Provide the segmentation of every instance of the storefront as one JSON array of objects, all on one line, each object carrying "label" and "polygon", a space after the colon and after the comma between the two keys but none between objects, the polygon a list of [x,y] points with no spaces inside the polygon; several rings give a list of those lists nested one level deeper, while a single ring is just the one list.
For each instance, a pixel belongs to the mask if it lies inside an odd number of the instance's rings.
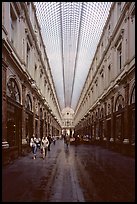
[{"label": "storefront", "polygon": [[10,160],[17,158],[20,154],[21,156],[22,148],[22,106],[20,103],[20,94],[19,89],[16,82],[14,78],[10,78],[7,85],[7,95],[8,93],[7,100],[7,141],[9,145],[9,160]]}]

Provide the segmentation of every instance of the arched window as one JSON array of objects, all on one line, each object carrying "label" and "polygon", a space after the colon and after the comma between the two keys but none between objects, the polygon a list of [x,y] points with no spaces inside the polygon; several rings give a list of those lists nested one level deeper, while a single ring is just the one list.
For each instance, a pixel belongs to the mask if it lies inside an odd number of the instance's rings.
[{"label": "arched window", "polygon": [[14,78],[10,78],[7,84],[7,95],[9,95],[9,97],[10,97],[16,101],[16,102],[20,103],[20,94],[19,89],[16,82]]},{"label": "arched window", "polygon": [[116,111],[118,111],[124,107],[124,99],[122,95],[119,95],[116,101],[115,108]]},{"label": "arched window", "polygon": [[31,111],[32,111],[32,104],[31,99],[29,94],[27,94],[25,104],[25,108]]}]

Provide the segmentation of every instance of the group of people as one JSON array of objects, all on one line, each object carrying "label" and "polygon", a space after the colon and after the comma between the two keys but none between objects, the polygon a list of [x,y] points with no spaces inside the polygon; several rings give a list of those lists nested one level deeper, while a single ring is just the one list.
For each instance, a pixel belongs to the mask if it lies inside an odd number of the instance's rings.
[{"label": "group of people", "polygon": [[33,158],[34,159],[36,159],[37,150],[38,148],[40,149],[42,154],[42,158],[44,159],[47,153],[47,150],[50,151],[50,147],[52,140],[51,136],[47,137],[47,136],[44,137],[43,135],[42,139],[34,136],[30,139],[30,147],[32,148]]},{"label": "group of people", "polygon": [[[48,136],[43,136],[42,139],[37,137],[38,136],[32,136],[30,140],[30,147],[32,148],[33,158],[34,159],[36,159],[37,150],[39,149],[41,150],[42,158],[44,159],[46,157],[47,153],[47,151],[50,151],[50,148],[52,141],[55,146],[56,140],[55,136],[50,137],[52,136],[50,136],[46,137]],[[64,143],[66,144],[67,150],[70,143],[70,137],[67,133],[64,137]]]}]

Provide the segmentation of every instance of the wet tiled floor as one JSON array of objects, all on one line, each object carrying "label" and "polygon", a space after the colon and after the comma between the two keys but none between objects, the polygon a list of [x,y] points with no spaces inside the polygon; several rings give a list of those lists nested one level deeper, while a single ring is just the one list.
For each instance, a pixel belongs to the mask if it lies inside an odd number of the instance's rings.
[{"label": "wet tiled floor", "polygon": [[105,202],[131,202],[135,200],[135,158],[127,157],[98,146],[93,145],[70,145],[68,149],[66,147],[63,140],[57,140],[55,145],[51,143],[51,151],[47,152],[47,157],[43,160],[39,149],[36,160],[32,160],[32,153],[29,153],[26,157],[21,157],[13,162],[14,163],[3,167],[2,174],[2,201],[26,202],[96,202],[100,201]]}]

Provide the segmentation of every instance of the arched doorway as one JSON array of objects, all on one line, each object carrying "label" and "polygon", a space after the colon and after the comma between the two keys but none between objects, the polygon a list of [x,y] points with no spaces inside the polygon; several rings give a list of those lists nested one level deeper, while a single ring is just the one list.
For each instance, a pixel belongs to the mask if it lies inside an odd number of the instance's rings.
[{"label": "arched doorway", "polygon": [[119,95],[116,100],[115,105],[115,114],[114,112],[115,118],[115,141],[117,144],[121,144],[123,142],[124,134],[123,136],[124,130],[124,99],[122,95]]},{"label": "arched doorway", "polygon": [[134,89],[132,89],[130,98],[129,113],[129,129],[130,137],[129,139],[131,144],[134,145],[135,145],[135,84],[133,88]]},{"label": "arched doorway", "polygon": [[10,78],[7,84],[7,140],[9,144],[9,155],[10,159],[14,159],[21,155],[22,149],[21,150],[22,146],[22,107],[20,103],[21,101],[20,97],[20,93],[19,88],[15,79],[14,78]]}]

